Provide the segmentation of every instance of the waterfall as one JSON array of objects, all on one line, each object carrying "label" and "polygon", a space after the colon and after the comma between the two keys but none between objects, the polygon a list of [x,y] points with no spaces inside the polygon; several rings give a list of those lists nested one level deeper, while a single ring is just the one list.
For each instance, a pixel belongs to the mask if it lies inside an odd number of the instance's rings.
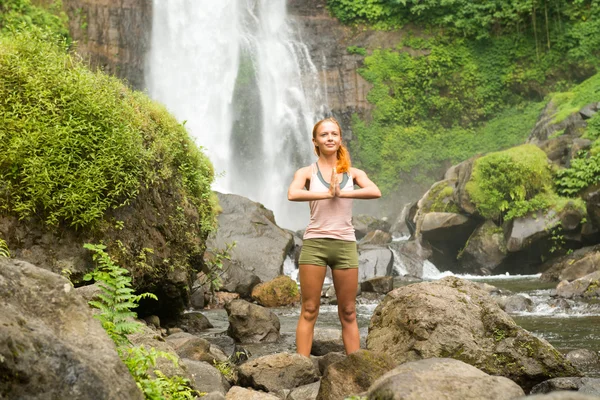
[{"label": "waterfall", "polygon": [[202,147],[213,163],[218,176],[213,188],[222,192],[239,194],[261,203],[274,212],[277,224],[292,229],[301,229],[309,221],[307,204],[287,202],[286,192],[295,170],[314,161],[311,142],[311,131],[314,123],[329,112],[319,81],[319,72],[312,62],[307,47],[300,39],[300,31],[286,15],[286,0],[154,0],[151,48],[147,61],[145,80],[151,97],[163,103],[180,121],[186,121],[186,127],[198,145]]}]

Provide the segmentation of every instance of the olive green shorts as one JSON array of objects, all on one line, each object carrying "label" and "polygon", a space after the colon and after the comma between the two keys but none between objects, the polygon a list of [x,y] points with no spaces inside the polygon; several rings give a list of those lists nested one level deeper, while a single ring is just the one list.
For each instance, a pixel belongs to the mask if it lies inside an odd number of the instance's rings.
[{"label": "olive green shorts", "polygon": [[305,239],[303,243],[299,259],[299,265],[315,265],[324,267],[328,266],[332,269],[345,269],[358,268],[358,260],[357,243],[354,241],[347,241],[329,238],[317,238],[313,239]]}]

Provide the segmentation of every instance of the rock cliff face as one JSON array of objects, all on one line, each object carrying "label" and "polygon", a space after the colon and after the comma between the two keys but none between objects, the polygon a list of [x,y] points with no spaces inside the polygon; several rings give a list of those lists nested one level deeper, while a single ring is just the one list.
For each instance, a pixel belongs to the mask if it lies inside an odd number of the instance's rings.
[{"label": "rock cliff face", "polygon": [[346,50],[350,46],[364,47],[370,49],[380,47],[395,47],[403,36],[403,31],[387,32],[364,30],[360,28],[343,26],[337,19],[331,17],[326,7],[326,0],[287,0],[288,13],[301,29],[303,41],[307,46],[313,62],[321,74],[322,86],[325,90],[329,106],[345,128],[345,137],[351,140],[349,129],[351,115],[355,112],[362,116],[368,116],[373,106],[367,102],[367,94],[372,86],[358,74],[357,70],[362,64],[363,56],[351,54]]},{"label": "rock cliff face", "polygon": [[127,80],[134,89],[144,89],[144,67],[145,57],[150,45],[150,36],[152,25],[152,0],[63,0],[63,6],[69,17],[69,29],[74,39],[77,43],[77,52],[91,63],[92,68],[101,68],[105,71]]}]

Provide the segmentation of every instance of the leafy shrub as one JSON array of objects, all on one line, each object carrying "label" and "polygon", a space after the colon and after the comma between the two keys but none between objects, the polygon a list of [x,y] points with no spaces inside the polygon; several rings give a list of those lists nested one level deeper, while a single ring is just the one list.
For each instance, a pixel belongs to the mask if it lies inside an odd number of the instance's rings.
[{"label": "leafy shrub", "polygon": [[354,46],[350,46],[347,48],[347,52],[350,54],[356,54],[364,56],[368,55],[367,54],[366,48]]},{"label": "leafy shrub", "polygon": [[102,245],[87,244],[83,246],[93,252],[93,259],[99,263],[98,267],[83,279],[88,280],[94,280],[99,283],[102,293],[98,295],[99,300],[90,301],[89,304],[101,312],[94,316],[100,320],[104,329],[115,343],[120,357],[128,368],[137,385],[144,394],[146,399],[157,400],[165,399],[180,400],[195,399],[196,392],[190,388],[188,379],[178,376],[167,377],[159,370],[155,368],[157,358],[162,357],[171,361],[177,366],[177,359],[174,355],[152,348],[148,350],[144,346],[128,347],[130,343],[127,335],[137,332],[141,330],[141,323],[134,320],[137,316],[133,309],[137,307],[139,300],[146,297],[157,299],[155,295],[148,293],[134,295],[131,286],[131,278],[128,271],[116,264],[108,254],[104,251],[106,247]]},{"label": "leafy shrub", "polygon": [[557,171],[555,179],[556,187],[557,192],[562,195],[572,197],[577,195],[589,186],[600,182],[600,153],[589,157],[584,156],[571,159],[569,168],[562,169]]},{"label": "leafy shrub", "polygon": [[93,227],[107,211],[129,203],[138,193],[141,187],[156,186],[169,179],[179,186],[198,209],[204,234],[213,229],[215,200],[210,188],[214,176],[212,165],[189,137],[185,129],[160,105],[139,92],[131,91],[120,81],[101,72],[92,73],[73,55],[66,52],[67,45],[64,40],[57,42],[51,34],[35,29],[3,35],[0,40],[0,117],[3,122],[0,131],[0,210],[15,214],[22,219],[35,216],[54,226],[63,223],[76,227]]},{"label": "leafy shrub", "polygon": [[[546,154],[535,145],[523,145],[507,150],[488,154],[476,160],[473,167],[471,178],[466,187],[467,191],[480,214],[484,217],[496,220],[501,220],[516,206],[525,207],[524,203],[533,199],[539,194],[551,192],[552,176]],[[538,197],[540,201],[528,204],[541,207],[547,205]],[[516,216],[514,210],[510,217]]]},{"label": "leafy shrub", "polygon": [[35,26],[61,36],[66,40],[70,40],[70,37],[67,24],[68,18],[62,10],[62,1],[58,0],[50,1],[48,6],[45,8],[31,4],[31,0],[3,0],[0,4],[0,31],[6,31],[22,27],[30,27]]},{"label": "leafy shrub", "polygon": [[157,300],[156,296],[150,293],[145,293],[141,295],[135,295],[131,285],[132,280],[127,270],[115,264],[109,255],[105,252],[106,246],[102,245],[84,244],[85,248],[93,251],[93,260],[97,261],[99,265],[94,271],[85,275],[83,279],[87,281],[93,280],[99,283],[102,293],[98,295],[99,299],[90,301],[90,305],[100,310],[100,314],[95,315],[101,322],[104,329],[117,345],[124,345],[129,343],[126,335],[139,331],[141,325],[133,320],[137,315],[131,310],[136,308],[140,299],[147,297]]}]

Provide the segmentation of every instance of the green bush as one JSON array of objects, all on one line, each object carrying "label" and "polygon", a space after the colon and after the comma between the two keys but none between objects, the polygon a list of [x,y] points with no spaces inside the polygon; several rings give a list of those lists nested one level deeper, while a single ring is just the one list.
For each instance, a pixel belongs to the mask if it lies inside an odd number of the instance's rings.
[{"label": "green bush", "polygon": [[117,264],[105,251],[106,247],[102,245],[87,244],[83,246],[93,252],[93,259],[99,263],[97,268],[86,276],[84,280],[93,280],[97,282],[102,291],[96,299],[88,303],[101,312],[94,316],[100,320],[104,329],[117,346],[118,354],[129,370],[137,385],[144,394],[146,399],[153,400],[169,399],[174,400],[190,400],[195,398],[196,392],[190,388],[188,379],[178,376],[168,377],[156,368],[156,362],[159,357],[169,359],[176,367],[178,364],[177,357],[166,352],[158,351],[153,348],[147,349],[143,346],[132,347],[127,335],[138,332],[142,329],[142,324],[135,320],[137,316],[133,309],[137,307],[140,300],[147,297],[157,299],[155,295],[148,293],[134,295],[131,285],[131,278],[128,271]]},{"label": "green bush", "polygon": [[62,1],[58,0],[50,1],[48,6],[45,8],[31,4],[31,0],[3,0],[0,4],[0,32],[12,30],[24,27],[38,27],[60,36],[69,41],[70,39],[67,22],[69,17],[62,11]]},{"label": "green bush", "polygon": [[184,127],[173,118],[164,107],[152,101],[144,94],[130,90],[120,81],[101,72],[92,72],[74,55],[66,52],[66,42],[38,29],[32,29],[0,36],[0,118],[3,122],[0,128],[0,210],[23,218],[36,217],[53,226],[63,223],[77,228],[95,226],[105,212],[131,202],[142,188],[160,184],[168,180],[183,190],[189,201],[197,207],[202,220],[202,228],[206,233],[214,227],[214,197],[210,189],[213,178],[213,166],[189,137]]},{"label": "green bush", "polygon": [[[521,208],[521,213],[513,212],[507,220],[522,213],[534,210],[529,208],[544,208],[548,205],[537,195],[552,192],[552,176],[549,163],[545,153],[536,146],[532,145],[523,145],[503,151],[488,154],[476,160],[473,169],[471,177],[466,187],[467,192],[481,215],[486,218],[502,221],[512,209]],[[534,199],[539,200],[529,204],[536,206],[528,208],[524,203]]]}]

